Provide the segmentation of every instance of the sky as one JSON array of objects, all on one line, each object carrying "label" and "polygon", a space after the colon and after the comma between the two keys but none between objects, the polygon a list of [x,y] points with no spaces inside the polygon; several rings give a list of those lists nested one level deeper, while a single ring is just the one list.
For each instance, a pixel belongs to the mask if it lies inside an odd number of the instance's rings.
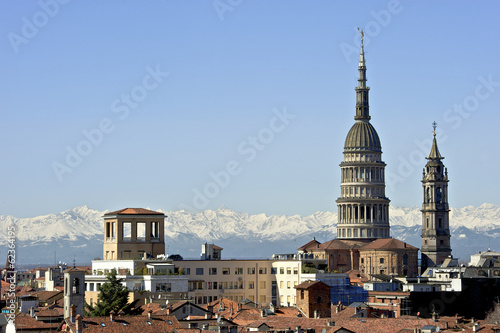
[{"label": "sky", "polygon": [[209,0],[205,1],[94,1],[42,0],[38,1],[2,1],[0,13],[0,214],[27,217],[59,212],[83,205],[99,210],[115,210],[127,207],[148,207],[152,209],[201,211],[225,206],[236,211],[252,213],[307,215],[320,211],[336,211],[335,199],[340,195],[340,166],[345,138],[354,121],[357,62],[359,55],[359,28],[363,28],[372,122],[380,137],[386,169],[386,193],[392,205],[407,207],[422,205],[421,177],[432,138],[432,121],[436,121],[439,148],[449,172],[449,205],[456,208],[485,203],[499,204],[500,177],[495,177],[499,163],[500,51],[499,1],[288,1]]}]

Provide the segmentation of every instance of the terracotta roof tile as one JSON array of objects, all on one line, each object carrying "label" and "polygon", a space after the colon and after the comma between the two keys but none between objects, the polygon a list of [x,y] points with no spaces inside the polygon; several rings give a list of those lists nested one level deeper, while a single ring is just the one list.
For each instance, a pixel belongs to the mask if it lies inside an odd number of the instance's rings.
[{"label": "terracotta roof tile", "polygon": [[312,248],[316,248],[322,243],[318,242],[314,237],[313,240],[310,241],[297,249],[298,250],[307,250],[312,247]]},{"label": "terracotta roof tile", "polygon": [[389,250],[400,249],[417,250],[419,249],[399,240],[392,238],[386,238],[384,239],[378,239],[371,242],[362,247],[361,250],[367,250],[371,249],[380,250]]},{"label": "terracotta roof tile", "polygon": [[25,313],[16,314],[15,321],[16,328],[18,332],[31,331],[37,331],[35,332],[42,331],[47,331],[51,330],[56,331],[60,324],[59,322],[45,323],[44,321],[38,320]]},{"label": "terracotta roof tile", "polygon": [[327,242],[323,243],[319,246],[319,249],[323,250],[327,250],[346,249],[344,250],[358,249],[366,245],[369,240],[348,240],[334,239]]},{"label": "terracotta roof tile", "polygon": [[[159,333],[170,332],[174,329],[181,329],[182,327],[178,320],[173,315],[163,316],[159,316],[153,315],[151,319],[146,316],[117,316],[113,322],[109,316],[103,317],[93,317],[83,318],[84,327],[83,332],[87,333],[100,332],[104,332],[103,328],[105,328],[105,332],[112,333],[132,332],[133,333]],[[65,325],[70,325],[74,332],[75,325],[74,323],[70,323],[68,319],[65,320]],[[102,326],[103,323],[106,326]]]},{"label": "terracotta roof tile", "polygon": [[125,208],[123,209],[107,213],[103,215],[105,216],[112,215],[164,215],[163,213],[146,209],[142,208]]},{"label": "terracotta roof tile", "polygon": [[317,280],[313,281],[314,280],[310,280],[303,282],[294,287],[294,288],[299,289],[308,289],[313,286],[315,285],[319,285],[320,284],[325,286],[328,288],[329,288],[326,284],[322,282]]}]

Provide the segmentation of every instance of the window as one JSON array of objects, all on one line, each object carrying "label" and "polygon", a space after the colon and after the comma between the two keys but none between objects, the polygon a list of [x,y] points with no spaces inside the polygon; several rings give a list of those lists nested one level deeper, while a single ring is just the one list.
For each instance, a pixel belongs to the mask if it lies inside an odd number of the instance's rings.
[{"label": "window", "polygon": [[235,268],[235,274],[238,275],[242,275],[243,273],[243,268]]},{"label": "window", "polygon": [[438,218],[438,222],[439,228],[442,228],[442,218]]},{"label": "window", "polygon": [[407,265],[408,263],[408,255],[405,253],[403,256],[403,265]]},{"label": "window", "polygon": [[196,275],[203,275],[204,273],[204,272],[203,268],[196,268]]},{"label": "window", "polygon": [[213,282],[213,289],[218,289],[218,282]]},{"label": "window", "polygon": [[287,281],[287,289],[290,289],[291,287],[291,282],[289,281]]},{"label": "window", "polygon": [[280,289],[283,289],[284,287],[284,281],[280,281]]},{"label": "window", "polygon": [[304,290],[301,290],[300,295],[300,299],[303,300],[304,298]]},{"label": "window", "polygon": [[440,245],[443,245],[444,244],[444,240],[440,240]]},{"label": "window", "polygon": [[137,228],[137,241],[145,241],[146,239],[146,223],[144,222],[139,222],[136,224]]},{"label": "window", "polygon": [[190,275],[190,268],[185,268],[185,269],[184,272],[185,270],[185,275]]},{"label": "window", "polygon": [[156,286],[156,292],[170,292],[171,290],[171,283],[157,283]]},{"label": "window", "polygon": [[384,258],[380,258],[380,263],[383,264],[384,262]]},{"label": "window", "polygon": [[249,267],[247,270],[248,274],[255,274],[255,267]]},{"label": "window", "polygon": [[282,267],[280,267],[280,274],[284,274],[284,268]]},{"label": "window", "polygon": [[255,284],[254,281],[250,281],[248,285],[248,289],[254,289],[255,288]]},{"label": "window", "polygon": [[259,268],[259,274],[267,274],[267,269],[266,267],[263,267]]},{"label": "window", "polygon": [[158,239],[159,237],[159,222],[152,222],[151,227],[151,238],[154,239]]},{"label": "window", "polygon": [[364,264],[364,258],[361,258],[361,263]]},{"label": "window", "polygon": [[225,275],[229,275],[230,273],[230,268],[222,268],[222,274]]},{"label": "window", "polygon": [[266,289],[266,281],[260,281],[259,286],[260,289]]},{"label": "window", "polygon": [[295,267],[293,269],[293,274],[297,275],[298,273],[298,269],[299,268]]},{"label": "window", "polygon": [[123,222],[123,230],[122,228],[123,236],[123,240],[126,241],[130,241],[131,239],[131,222]]},{"label": "window", "polygon": [[287,274],[290,275],[291,273],[291,268],[289,267],[287,267]]},{"label": "window", "polygon": [[271,270],[271,274],[277,274],[277,268],[276,267],[272,267]]},{"label": "window", "polygon": [[216,275],[217,273],[217,268],[209,268],[209,275]]}]

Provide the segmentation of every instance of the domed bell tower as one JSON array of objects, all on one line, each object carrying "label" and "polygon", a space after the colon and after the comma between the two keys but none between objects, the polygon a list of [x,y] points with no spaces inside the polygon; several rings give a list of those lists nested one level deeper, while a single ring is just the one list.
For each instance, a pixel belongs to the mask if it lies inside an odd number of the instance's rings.
[{"label": "domed bell tower", "polygon": [[449,220],[448,189],[448,173],[442,161],[444,158],[440,153],[438,149],[435,130],[437,125],[434,121],[433,142],[429,156],[426,158],[428,161],[423,171],[422,182],[423,190],[422,219],[422,268],[433,267],[441,265],[446,258],[451,255]]}]

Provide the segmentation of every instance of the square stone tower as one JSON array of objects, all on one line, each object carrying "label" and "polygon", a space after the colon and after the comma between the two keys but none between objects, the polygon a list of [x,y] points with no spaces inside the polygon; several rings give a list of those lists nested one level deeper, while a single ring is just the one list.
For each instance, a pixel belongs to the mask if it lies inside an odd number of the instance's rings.
[{"label": "square stone tower", "polygon": [[158,255],[165,254],[164,231],[164,220],[166,216],[162,213],[141,208],[127,208],[104,214],[104,226],[105,230],[103,250],[103,260],[110,260],[135,259],[148,258],[154,258]]}]

